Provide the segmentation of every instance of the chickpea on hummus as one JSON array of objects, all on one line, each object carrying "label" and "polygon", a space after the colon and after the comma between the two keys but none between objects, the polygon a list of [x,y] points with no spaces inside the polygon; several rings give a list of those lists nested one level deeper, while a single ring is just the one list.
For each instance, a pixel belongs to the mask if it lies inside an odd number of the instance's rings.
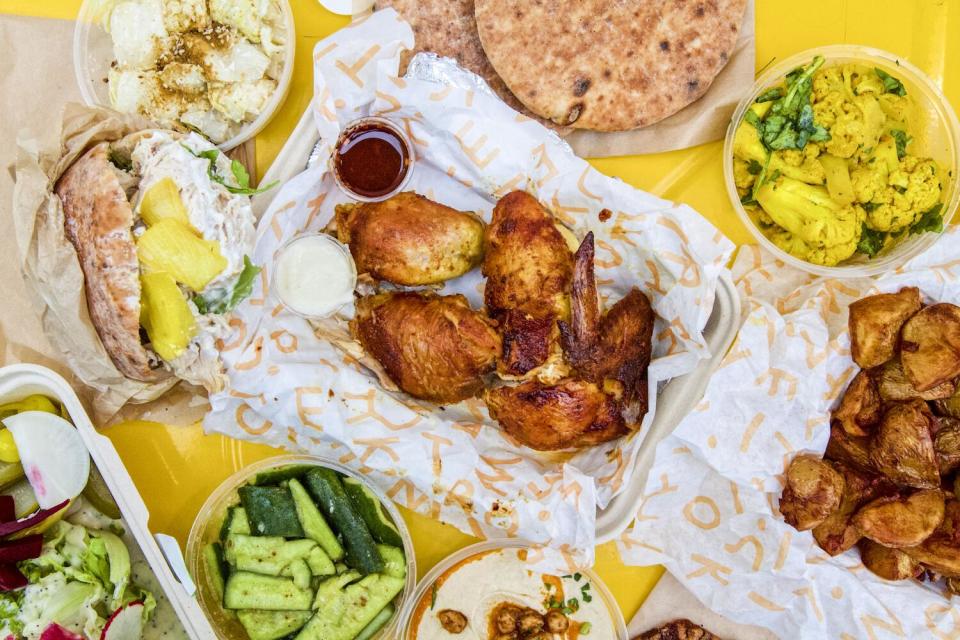
[{"label": "chickpea on hummus", "polygon": [[579,573],[563,576],[537,574],[527,567],[525,549],[506,548],[476,554],[456,564],[438,577],[415,607],[409,629],[409,640],[567,640],[595,638],[609,640],[618,637],[609,607],[594,587],[590,578]]},{"label": "chickpea on hummus", "polygon": [[824,58],[818,55],[810,64],[788,73],[783,83],[764,91],[746,113],[736,132],[733,146],[735,183],[742,202],[753,221],[772,242],[791,255],[816,265],[833,266],[860,253],[870,258],[913,234],[943,230],[941,170],[934,160],[911,154],[910,143],[919,134],[915,104],[900,79],[881,69],[851,62],[826,67]]}]

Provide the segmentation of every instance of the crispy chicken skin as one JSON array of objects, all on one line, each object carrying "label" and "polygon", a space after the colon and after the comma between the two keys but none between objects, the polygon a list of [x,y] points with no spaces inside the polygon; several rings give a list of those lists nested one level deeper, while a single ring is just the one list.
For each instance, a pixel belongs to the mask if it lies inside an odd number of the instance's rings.
[{"label": "crispy chicken skin", "polygon": [[576,253],[571,298],[571,322],[559,321],[562,344],[567,358],[579,377],[593,382],[622,399],[628,411],[641,416],[647,412],[647,383],[646,374],[651,356],[654,313],[648,299],[636,286],[601,316],[594,272],[594,236],[589,232]]},{"label": "crispy chicken skin", "polygon": [[626,435],[629,431],[622,416],[620,404],[591,382],[568,378],[555,385],[546,385],[533,379],[516,386],[505,386],[485,391],[484,398],[491,416],[511,436],[523,444],[537,450],[547,451],[596,445]]},{"label": "crispy chicken skin", "polygon": [[501,198],[493,211],[492,220],[485,233],[485,254],[482,267],[483,275],[488,279],[485,286],[485,301],[489,314],[498,322],[503,340],[503,358],[498,366],[502,375],[521,376],[545,363],[555,349],[559,338],[556,321],[567,318],[569,311],[569,292],[573,263],[571,251],[557,227],[553,216],[531,195],[522,191],[514,191]]},{"label": "crispy chicken skin", "polygon": [[436,284],[462,275],[480,264],[483,254],[484,224],[475,214],[459,211],[432,201],[413,192],[402,192],[382,202],[338,205],[336,211],[338,238],[348,244],[359,273],[369,273],[373,278],[407,286],[416,286]]},{"label": "crispy chicken skin", "polygon": [[415,397],[440,403],[457,402],[476,395],[483,387],[482,376],[493,371],[501,349],[500,337],[483,314],[472,309],[463,295],[445,296],[415,292],[392,292],[361,298],[356,303],[356,317],[351,323],[351,330],[367,352],[381,364],[390,378],[401,389]]},{"label": "crispy chicken skin", "polygon": [[721,640],[719,637],[711,633],[700,626],[686,619],[680,619],[672,621],[657,628],[648,630],[633,640]]}]

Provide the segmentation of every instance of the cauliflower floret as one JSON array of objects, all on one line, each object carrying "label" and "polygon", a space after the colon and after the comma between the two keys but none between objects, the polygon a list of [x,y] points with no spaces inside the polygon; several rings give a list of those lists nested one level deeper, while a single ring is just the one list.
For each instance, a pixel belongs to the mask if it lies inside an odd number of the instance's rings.
[{"label": "cauliflower floret", "polygon": [[895,128],[900,128],[904,130],[910,129],[911,116],[913,111],[911,102],[908,97],[889,93],[884,93],[878,97],[879,105],[887,117],[895,124]]},{"label": "cauliflower floret", "polygon": [[915,223],[924,213],[940,202],[941,190],[936,163],[930,159],[919,159],[913,156],[907,156],[901,161],[899,170],[890,173],[887,186],[871,200],[872,205],[867,214],[867,222],[870,227],[879,231],[896,232],[904,229]]},{"label": "cauliflower floret", "polygon": [[842,100],[846,88],[841,68],[842,67],[836,66],[821,69],[813,76],[812,93],[813,101],[816,102],[826,100],[833,94],[837,94]]},{"label": "cauliflower floret", "polygon": [[781,150],[774,152],[768,172],[771,175],[778,171],[785,176],[811,184],[821,185],[825,183],[826,177],[823,167],[817,159],[820,151],[819,146],[815,143],[808,143],[802,151],[793,149]]},{"label": "cauliflower floret", "polygon": [[167,30],[172,33],[185,32],[191,30],[202,31],[210,26],[210,18],[207,12],[205,0],[163,0],[163,21]]},{"label": "cauliflower floret", "polygon": [[863,95],[869,93],[878,96],[885,92],[885,88],[882,80],[876,72],[871,68],[859,65],[850,65],[845,69],[845,74],[849,79],[850,86],[854,95]]},{"label": "cauliflower floret", "polygon": [[165,88],[171,91],[178,91],[190,94],[200,94],[206,89],[206,82],[203,70],[199,65],[179,62],[174,62],[167,65],[159,73],[160,81]]},{"label": "cauliflower floret", "polygon": [[233,83],[214,87],[208,92],[212,107],[233,122],[241,122],[245,120],[248,114],[257,115],[261,112],[265,104],[276,88],[276,83],[268,79],[261,79],[252,84],[240,83]]},{"label": "cauliflower floret", "polygon": [[850,173],[856,201],[863,203],[871,202],[881,195],[887,187],[888,173],[885,163],[878,161],[860,165]]},{"label": "cauliflower floret", "polygon": [[735,184],[738,190],[742,195],[751,189],[756,180],[757,175],[750,172],[750,163],[735,157],[733,167]]},{"label": "cauliflower floret", "polygon": [[216,21],[233,27],[250,41],[256,43],[260,43],[260,30],[263,15],[258,8],[258,3],[253,0],[209,0],[209,9],[211,17]]},{"label": "cauliflower floret", "polygon": [[859,232],[856,239],[830,247],[820,247],[809,244],[788,231],[775,227],[765,231],[765,235],[776,245],[787,253],[810,263],[826,266],[833,266],[853,256],[856,251],[859,240]]},{"label": "cauliflower floret", "polygon": [[820,248],[846,247],[852,244],[854,250],[861,234],[863,219],[862,210],[850,205],[842,205],[832,200],[826,188],[807,184],[785,177],[773,183],[768,182],[758,189],[757,200],[777,225],[794,235],[808,245]]}]

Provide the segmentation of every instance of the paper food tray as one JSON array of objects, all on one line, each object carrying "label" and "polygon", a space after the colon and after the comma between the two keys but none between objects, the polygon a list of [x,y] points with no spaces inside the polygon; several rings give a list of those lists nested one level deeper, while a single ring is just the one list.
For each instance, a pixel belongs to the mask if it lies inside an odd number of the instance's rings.
[{"label": "paper food tray", "polygon": [[[672,431],[685,415],[690,412],[703,395],[710,377],[717,367],[736,336],[739,325],[740,313],[739,296],[728,272],[719,277],[713,310],[703,333],[713,357],[701,361],[693,372],[669,381],[659,389],[656,413],[636,464],[634,477],[623,492],[612,500],[606,509],[597,512],[596,535],[598,544],[612,540],[621,534],[634,518],[654,455],[657,444]],[[319,138],[309,107],[262,179],[261,185],[277,180],[282,184],[306,169]],[[258,220],[269,206],[276,191],[272,191],[253,197],[253,208]]]},{"label": "paper food tray", "polygon": [[[171,561],[169,565],[158,543],[148,529],[149,512],[111,442],[108,438],[98,433],[73,390],[62,377],[45,367],[27,364],[17,364],[0,368],[0,403],[16,401],[33,394],[41,394],[59,401],[65,408],[88,450],[92,461],[103,477],[122,514],[122,519],[128,534],[136,542],[189,637],[193,640],[207,640],[215,637],[213,631],[192,595],[193,587],[176,544],[163,544]],[[183,573],[175,574],[170,565],[183,567]],[[172,538],[161,536],[160,541],[172,541]],[[175,575],[184,575],[183,582]]]}]

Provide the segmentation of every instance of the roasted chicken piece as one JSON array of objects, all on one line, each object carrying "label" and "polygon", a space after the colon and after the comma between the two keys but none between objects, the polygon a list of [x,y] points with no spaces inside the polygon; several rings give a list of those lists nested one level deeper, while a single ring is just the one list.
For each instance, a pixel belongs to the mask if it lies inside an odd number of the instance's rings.
[{"label": "roasted chicken piece", "polygon": [[916,546],[928,538],[943,521],[945,510],[943,493],[938,489],[925,489],[914,492],[908,496],[897,494],[876,498],[859,509],[852,521],[863,536],[887,547],[900,548]]},{"label": "roasted chicken piece", "polygon": [[527,381],[516,386],[504,386],[487,390],[483,396],[492,418],[497,421],[506,432],[521,443],[536,450],[547,451],[596,445],[626,435],[629,431],[622,415],[620,403],[592,382],[568,378],[555,385],[546,385],[536,380]]},{"label": "roasted chicken piece", "polygon": [[907,377],[899,358],[895,358],[874,370],[880,397],[883,402],[896,402],[918,398],[923,400],[932,401],[950,398],[955,391],[956,387],[954,381],[946,381],[928,390],[921,392],[916,389]]},{"label": "roasted chicken piece", "polygon": [[861,368],[868,369],[883,364],[894,357],[899,342],[901,329],[906,321],[921,309],[921,301],[919,289],[915,287],[908,287],[895,294],[879,294],[860,299],[849,306],[849,328],[852,358]]},{"label": "roasted chicken piece", "polygon": [[898,485],[918,488],[935,488],[940,486],[940,474],[932,434],[937,426],[935,418],[924,401],[916,400],[891,405],[884,415],[871,442],[869,455],[873,467]]},{"label": "roasted chicken piece", "polygon": [[886,580],[897,581],[918,577],[922,570],[922,566],[902,549],[889,548],[865,538],[859,544],[861,559],[866,568],[876,575]]},{"label": "roasted chicken piece", "polygon": [[916,389],[921,392],[927,391],[953,379],[960,375],[960,307],[945,302],[926,307],[908,320],[903,326],[901,345],[901,358],[906,375]]},{"label": "roasted chicken piece", "polygon": [[413,192],[402,192],[382,202],[337,205],[336,210],[337,233],[340,240],[348,245],[359,273],[367,273],[374,278],[405,286],[414,286],[436,284],[462,275],[480,264],[483,254],[484,224],[474,213],[462,212],[432,201]]},{"label": "roasted chicken piece", "polygon": [[551,356],[559,356],[559,334],[556,321],[568,319],[569,311],[569,291],[572,274],[572,254],[552,215],[529,193],[516,191],[501,198],[493,211],[492,220],[485,233],[485,252],[481,273],[488,279],[485,285],[485,302],[489,315],[498,322],[503,341],[503,357],[497,368],[502,375],[517,377],[522,376],[545,364]]},{"label": "roasted chicken piece", "polygon": [[800,531],[812,529],[826,520],[840,505],[845,485],[844,477],[828,462],[810,454],[803,454],[794,458],[786,470],[786,485],[780,499],[779,508],[786,522]]},{"label": "roasted chicken piece", "polygon": [[932,535],[917,546],[904,549],[907,554],[917,561],[941,575],[949,577],[960,577],[960,501],[952,499],[945,504],[943,520]]},{"label": "roasted chicken piece", "polygon": [[874,425],[879,422],[881,415],[881,408],[880,395],[872,377],[866,372],[861,370],[848,387],[838,407],[833,413],[832,419],[838,422],[850,436],[865,436],[870,434]]},{"label": "roasted chicken piece", "polygon": [[721,640],[719,637],[711,633],[700,626],[687,619],[678,619],[672,621],[657,628],[648,630],[633,640]]},{"label": "roasted chicken piece", "polygon": [[440,403],[452,403],[474,396],[483,388],[482,376],[494,370],[501,346],[500,337],[483,314],[471,308],[463,295],[445,296],[415,292],[392,292],[361,298],[356,303],[356,317],[351,323],[351,330],[364,349],[380,363],[389,377],[399,388],[415,397]]},{"label": "roasted chicken piece", "polygon": [[636,286],[601,316],[594,272],[594,235],[589,232],[576,253],[571,298],[571,322],[559,321],[561,340],[567,359],[579,377],[595,383],[623,402],[629,421],[636,422],[647,412],[647,371],[651,356],[654,313],[648,299]]}]

